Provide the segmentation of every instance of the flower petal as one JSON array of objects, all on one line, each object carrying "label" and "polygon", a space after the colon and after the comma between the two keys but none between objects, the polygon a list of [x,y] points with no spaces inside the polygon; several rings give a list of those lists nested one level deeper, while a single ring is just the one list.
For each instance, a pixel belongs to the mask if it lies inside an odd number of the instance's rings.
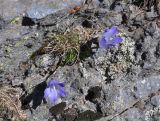
[{"label": "flower petal", "polygon": [[59,82],[58,85],[62,87],[64,87],[64,85],[65,87],[64,82]]},{"label": "flower petal", "polygon": [[111,34],[111,36],[115,36],[113,35],[117,34],[118,30],[117,31],[117,27],[114,26],[107,32]]},{"label": "flower petal", "polygon": [[102,36],[106,38],[104,39],[110,39],[110,38],[115,36],[117,33],[118,32],[117,27],[113,26],[112,28],[107,30],[106,28],[105,31]]},{"label": "flower petal", "polygon": [[44,92],[44,96],[45,98],[48,97],[51,92],[50,88],[46,88]]},{"label": "flower petal", "polygon": [[46,88],[44,92],[45,97],[44,95],[44,97],[49,101],[51,102],[49,103],[55,103],[58,97],[58,93],[57,93],[56,89],[50,88]]},{"label": "flower petal", "polygon": [[109,31],[109,30],[108,26],[104,31],[104,33]]},{"label": "flower petal", "polygon": [[99,47],[102,48],[106,48],[107,47],[106,43],[107,45],[106,39],[103,37],[102,37],[99,42]]},{"label": "flower petal", "polygon": [[55,80],[50,80],[48,83],[48,87],[54,86],[58,84],[59,83]]},{"label": "flower petal", "polygon": [[114,45],[118,44],[122,42],[122,38],[120,37],[115,37],[112,44]]},{"label": "flower petal", "polygon": [[48,97],[51,103],[55,103],[58,98],[58,92],[57,91],[52,89],[52,92],[49,97]]},{"label": "flower petal", "polygon": [[65,97],[67,95],[64,89],[65,88],[60,88],[59,90],[58,88],[58,93],[61,97]]},{"label": "flower petal", "polygon": [[48,87],[55,86],[60,85],[58,86],[64,87],[64,85],[65,87],[64,82],[59,82],[55,80],[50,80],[48,83]]}]

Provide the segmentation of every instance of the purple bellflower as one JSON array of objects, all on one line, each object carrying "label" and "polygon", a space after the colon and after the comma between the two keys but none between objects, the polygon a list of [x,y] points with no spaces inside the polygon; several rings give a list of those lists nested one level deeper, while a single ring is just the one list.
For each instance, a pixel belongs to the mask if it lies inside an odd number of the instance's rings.
[{"label": "purple bellflower", "polygon": [[65,97],[66,95],[66,93],[64,89],[64,83],[60,82],[58,82],[55,80],[50,80],[48,83],[47,87],[44,92],[44,96],[47,101],[51,104],[54,104],[57,100],[59,97]]},{"label": "purple bellflower", "polygon": [[105,29],[104,33],[103,33],[102,37],[99,42],[99,47],[101,48],[105,48],[106,49],[111,48],[118,44],[122,42],[122,38],[115,35],[118,33],[117,27],[114,26],[110,29]]}]

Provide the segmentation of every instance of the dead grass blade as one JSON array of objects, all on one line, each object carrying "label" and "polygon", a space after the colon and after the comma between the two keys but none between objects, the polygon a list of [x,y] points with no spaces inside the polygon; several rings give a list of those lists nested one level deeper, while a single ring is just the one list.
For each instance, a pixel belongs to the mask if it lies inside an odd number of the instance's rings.
[{"label": "dead grass blade", "polygon": [[25,113],[21,110],[21,103],[19,99],[19,95],[18,90],[15,89],[10,87],[5,86],[5,87],[0,88],[0,117],[9,119],[9,120],[14,121],[27,121],[27,117]]}]

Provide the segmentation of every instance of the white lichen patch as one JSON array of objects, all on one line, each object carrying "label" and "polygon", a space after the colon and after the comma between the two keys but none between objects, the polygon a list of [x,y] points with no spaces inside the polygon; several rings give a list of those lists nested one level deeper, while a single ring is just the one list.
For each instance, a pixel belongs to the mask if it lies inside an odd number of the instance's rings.
[{"label": "white lichen patch", "polygon": [[100,71],[102,74],[103,75],[107,73],[107,78],[114,79],[118,78],[121,75],[126,73],[128,68],[129,68],[136,63],[135,60],[134,51],[135,53],[135,41],[129,37],[126,33],[121,30],[120,29],[120,33],[118,33],[118,37],[119,36],[122,38],[123,42],[110,49],[104,50],[106,49],[99,49],[95,56],[95,61],[96,69]]},{"label": "white lichen patch", "polygon": [[147,111],[145,114],[145,121],[153,121],[153,120],[155,121],[159,121],[160,119],[160,106],[157,107],[152,110]]},{"label": "white lichen patch", "polygon": [[118,34],[122,39],[123,40],[121,44],[121,46],[119,46],[119,51],[122,51],[124,55],[129,56],[131,58],[133,58],[133,53],[135,49],[135,45],[134,47],[135,43],[135,41],[128,36],[125,32],[122,32]]}]

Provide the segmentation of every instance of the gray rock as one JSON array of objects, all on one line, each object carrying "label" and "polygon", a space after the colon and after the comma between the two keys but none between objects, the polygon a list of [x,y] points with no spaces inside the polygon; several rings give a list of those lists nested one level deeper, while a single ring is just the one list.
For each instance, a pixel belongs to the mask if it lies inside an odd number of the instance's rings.
[{"label": "gray rock", "polygon": [[152,98],[151,101],[152,105],[156,106],[157,108],[160,104],[160,96],[156,96]]},{"label": "gray rock", "polygon": [[57,12],[59,10],[66,9],[73,4],[76,4],[81,5],[83,1],[84,0],[69,0],[65,1],[61,0],[58,1],[54,0],[49,0],[45,1],[41,0],[26,0],[28,1],[22,0],[4,0],[6,1],[1,1],[0,10],[0,17],[1,15],[4,19],[5,20],[10,20],[14,18],[15,17],[24,15],[26,13],[28,17],[39,19],[44,17],[48,15],[49,14]]},{"label": "gray rock", "polygon": [[57,9],[58,10],[50,8],[49,8],[45,6],[39,5],[33,4],[35,5],[32,5],[30,9],[27,10],[26,15],[28,17],[34,19],[40,19],[45,17],[50,14],[54,13],[59,10]]},{"label": "gray rock", "polygon": [[149,20],[153,20],[158,16],[156,12],[154,11],[154,7],[151,7],[151,12],[146,12],[146,18]]},{"label": "gray rock", "polygon": [[144,97],[154,92],[158,91],[158,90],[160,86],[160,82],[159,77],[150,77],[152,78],[145,79],[141,81],[137,81],[136,87],[137,89],[136,88],[137,92],[136,90],[136,95],[139,99],[140,98]]},{"label": "gray rock", "polygon": [[[118,121],[118,120],[123,121],[127,120],[136,121],[142,121],[145,119],[148,121],[159,118],[158,106],[160,105],[158,91],[160,88],[160,58],[159,60],[160,52],[160,29],[157,21],[147,21],[145,17],[152,18],[156,18],[156,14],[151,12],[146,14],[134,5],[130,6],[130,16],[126,13],[127,19],[126,25],[122,25],[122,18],[121,11],[129,11],[128,8],[123,6],[125,2],[118,1],[120,5],[115,4],[114,11],[108,10],[115,1],[102,0],[94,0],[92,4],[87,8],[92,8],[91,13],[88,13],[82,9],[82,10],[75,14],[68,15],[67,13],[69,9],[64,8],[73,2],[79,5],[82,1],[72,1],[68,0],[66,5],[60,0],[55,2],[54,0],[48,1],[23,1],[17,0],[18,1],[5,0],[0,6],[0,10],[8,11],[2,15],[2,19],[0,22],[0,73],[0,84],[10,84],[15,87],[23,87],[25,95],[22,96],[23,107],[27,106],[31,106],[32,113],[27,108],[26,111],[31,121],[39,121],[52,120],[62,121],[65,119],[69,121],[76,120],[92,120],[105,121],[109,120]],[[71,29],[82,24],[82,23],[87,18],[94,24],[93,28],[82,28],[83,32],[86,36],[88,31],[95,29],[94,37],[102,37],[100,35],[104,28],[114,25],[118,25],[119,32],[118,35],[124,40],[121,44],[109,49],[96,48],[98,38],[95,39],[95,43],[90,46],[95,48],[94,53],[79,61],[71,66],[60,66],[56,69],[59,60],[58,56],[52,55],[50,53],[40,52],[39,50],[43,48],[46,43],[46,34],[53,32],[67,32]],[[60,82],[64,82],[67,95],[65,98],[59,98],[56,104],[50,105],[46,104],[44,98],[44,91],[47,85],[46,81],[52,80],[50,79],[54,79]],[[22,26],[23,17],[22,16],[14,18],[15,16],[24,14],[25,13],[32,19],[38,19],[36,25],[30,26]],[[59,10],[59,8],[65,9],[55,13],[54,9]],[[98,17],[94,14],[102,14],[99,18]],[[127,32],[129,27],[133,32]],[[8,22],[6,25],[6,20],[12,20]],[[53,118],[49,109],[54,116]],[[54,2],[56,4],[50,4]],[[15,7],[17,5],[20,7]]]},{"label": "gray rock", "polygon": [[160,3],[159,1],[157,6],[158,10],[159,15],[160,13]]}]

